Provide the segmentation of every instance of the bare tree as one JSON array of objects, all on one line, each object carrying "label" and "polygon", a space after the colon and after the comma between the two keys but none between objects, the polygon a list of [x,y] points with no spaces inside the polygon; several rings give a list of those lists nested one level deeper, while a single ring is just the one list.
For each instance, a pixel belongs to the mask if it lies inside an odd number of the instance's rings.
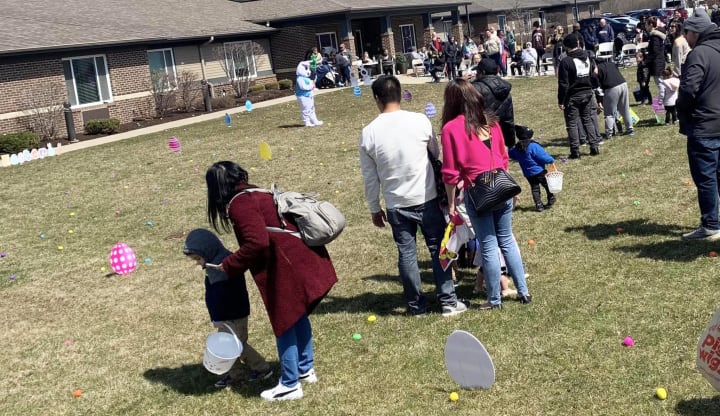
[{"label": "bare tree", "polygon": [[178,92],[182,102],[181,109],[185,112],[190,112],[193,108],[193,104],[198,98],[201,92],[201,88],[198,82],[198,76],[194,71],[183,70],[178,77]]},{"label": "bare tree", "polygon": [[260,55],[264,53],[263,47],[252,41],[243,41],[241,42],[233,42],[215,46],[213,49],[216,58],[220,63],[235,93],[236,97],[241,98],[246,97],[250,86],[250,77],[256,72],[255,63],[255,56]]},{"label": "bare tree", "polygon": [[[528,11],[525,6],[521,2],[521,0],[515,0],[511,3],[511,7],[506,12],[508,16],[510,16],[512,23],[508,22],[507,24],[513,27],[517,44],[517,38],[520,37],[520,44],[524,46],[525,42],[529,41],[530,35],[530,27],[528,27],[527,23],[529,19],[527,19]],[[516,33],[516,28],[523,28],[520,34]]]},{"label": "bare tree", "polygon": [[162,118],[168,113],[174,104],[176,93],[175,94],[176,85],[164,71],[153,71],[151,74],[151,92],[154,99],[156,117]]},{"label": "bare tree", "polygon": [[26,97],[26,106],[30,115],[28,119],[28,128],[36,133],[40,139],[44,139],[54,141],[57,137],[59,133],[59,126],[61,122],[63,113],[63,104],[66,98],[66,94],[64,86],[60,83],[52,83],[42,90],[29,92]]}]

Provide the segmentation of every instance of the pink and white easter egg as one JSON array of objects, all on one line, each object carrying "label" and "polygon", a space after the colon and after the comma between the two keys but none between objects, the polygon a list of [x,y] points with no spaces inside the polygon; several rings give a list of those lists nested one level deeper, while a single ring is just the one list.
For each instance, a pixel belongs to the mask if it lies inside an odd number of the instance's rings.
[{"label": "pink and white easter egg", "polygon": [[136,257],[134,252],[126,243],[118,242],[111,250],[109,258],[111,267],[115,273],[122,275],[126,275],[132,272],[136,269],[137,265]]},{"label": "pink and white easter egg", "polygon": [[181,145],[178,139],[174,136],[173,136],[169,139],[168,143],[170,150],[174,152],[179,152],[181,149]]}]

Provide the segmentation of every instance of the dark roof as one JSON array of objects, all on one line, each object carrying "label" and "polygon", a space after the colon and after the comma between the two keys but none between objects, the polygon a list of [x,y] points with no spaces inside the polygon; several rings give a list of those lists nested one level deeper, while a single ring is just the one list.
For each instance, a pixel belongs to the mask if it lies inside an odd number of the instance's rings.
[{"label": "dark roof", "polygon": [[[574,7],[575,0],[483,0],[473,2],[468,7],[468,13],[473,14],[512,10],[516,7],[523,9],[547,9],[557,7],[563,7],[567,6]],[[577,4],[597,3],[601,0],[577,0]],[[464,7],[461,7],[459,11],[464,12]]]},{"label": "dark roof", "polygon": [[293,20],[308,17],[321,17],[325,15],[344,13],[363,13],[377,11],[389,13],[395,11],[399,12],[411,10],[415,12],[424,9],[431,11],[438,11],[454,9],[471,2],[467,0],[320,0],[258,0],[260,1],[242,2],[243,13],[247,15],[249,20],[256,22]]},{"label": "dark roof", "polygon": [[213,36],[268,33],[275,30],[252,23],[242,13],[241,4],[224,0],[19,0],[3,0],[0,11],[0,55],[32,51],[147,42],[162,40],[199,39]]}]

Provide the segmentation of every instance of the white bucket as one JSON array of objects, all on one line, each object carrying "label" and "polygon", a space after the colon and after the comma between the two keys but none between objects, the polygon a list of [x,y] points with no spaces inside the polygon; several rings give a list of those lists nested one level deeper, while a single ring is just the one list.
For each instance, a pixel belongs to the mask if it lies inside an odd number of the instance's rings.
[{"label": "white bucket", "polygon": [[214,333],[208,336],[206,342],[206,348],[203,361],[204,367],[212,373],[220,375],[228,372],[242,352],[242,344],[229,326],[224,324],[231,333],[221,332]]},{"label": "white bucket", "polygon": [[563,183],[563,173],[558,171],[553,171],[546,174],[546,179],[548,184],[549,192],[554,194],[561,192]]}]

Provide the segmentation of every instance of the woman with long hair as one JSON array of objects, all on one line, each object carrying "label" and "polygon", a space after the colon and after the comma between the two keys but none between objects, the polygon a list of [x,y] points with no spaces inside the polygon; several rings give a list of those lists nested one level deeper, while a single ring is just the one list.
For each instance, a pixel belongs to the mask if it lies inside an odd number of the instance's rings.
[{"label": "woman with long hair", "polygon": [[[262,399],[270,401],[300,399],[303,395],[301,382],[313,383],[317,381],[315,370],[312,331],[308,316],[338,280],[327,250],[323,247],[309,247],[298,237],[290,233],[278,231],[282,226],[272,195],[248,183],[248,173],[234,162],[222,161],[212,165],[206,173],[207,193],[208,197],[207,215],[210,223],[216,231],[234,231],[238,244],[238,249],[223,260],[220,265],[205,267],[217,267],[230,276],[243,278],[245,271],[250,271],[265,305],[276,340],[281,370],[281,377],[278,385],[261,393]],[[287,230],[294,231],[298,230],[287,217]]]},{"label": "woman with long hair", "polygon": [[[508,168],[508,156],[501,128],[495,115],[485,111],[483,96],[467,81],[463,79],[451,80],[445,90],[442,120],[443,177],[448,197],[448,206],[450,217],[454,216],[456,211],[455,199],[457,185],[462,179],[465,189],[471,187],[478,175],[491,170]],[[507,267],[518,292],[518,299],[525,304],[530,303],[532,299],[525,280],[525,272],[519,249],[512,232],[512,198],[493,211],[478,213],[473,208],[466,192],[465,197],[467,212],[481,247],[482,263],[488,295],[488,302],[479,306],[481,310],[502,309],[500,284],[501,270],[498,252],[499,247],[506,261]]]}]

